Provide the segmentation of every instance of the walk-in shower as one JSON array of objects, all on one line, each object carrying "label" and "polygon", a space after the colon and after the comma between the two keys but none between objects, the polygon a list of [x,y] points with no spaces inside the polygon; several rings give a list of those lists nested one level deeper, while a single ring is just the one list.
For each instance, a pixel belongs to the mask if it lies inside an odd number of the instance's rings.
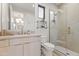
[{"label": "walk-in shower", "polygon": [[[68,5],[64,4],[66,5],[61,6],[60,10],[59,8],[56,10],[50,9],[49,12],[49,17],[50,15],[49,20],[50,18],[49,23],[49,42],[55,45],[55,48],[53,52],[53,55],[72,55],[70,56],[75,55],[79,55],[77,51],[78,51],[78,46],[74,45],[73,46],[76,46],[76,48],[73,48],[72,46],[72,41],[75,45],[75,40],[74,42],[75,37],[72,35],[77,35],[77,31],[75,31],[79,29],[77,28],[75,28],[73,27],[78,25],[75,25],[76,20],[72,21],[72,19],[71,21],[72,17],[70,17],[75,13],[76,14],[79,14],[79,13],[76,13],[74,10],[76,9],[72,8],[73,11],[72,11],[71,10],[69,7],[73,6],[71,5],[75,6],[75,4],[66,4]],[[71,13],[72,12],[72,13],[72,15],[68,15]],[[78,21],[77,23],[79,23]],[[78,40],[77,42],[79,42]]]}]

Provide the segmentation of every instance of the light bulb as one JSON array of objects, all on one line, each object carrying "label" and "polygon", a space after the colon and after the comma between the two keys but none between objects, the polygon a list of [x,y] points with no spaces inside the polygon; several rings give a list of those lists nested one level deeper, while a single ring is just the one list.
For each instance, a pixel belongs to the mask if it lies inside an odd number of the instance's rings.
[{"label": "light bulb", "polygon": [[35,7],[35,4],[33,4],[33,7]]}]

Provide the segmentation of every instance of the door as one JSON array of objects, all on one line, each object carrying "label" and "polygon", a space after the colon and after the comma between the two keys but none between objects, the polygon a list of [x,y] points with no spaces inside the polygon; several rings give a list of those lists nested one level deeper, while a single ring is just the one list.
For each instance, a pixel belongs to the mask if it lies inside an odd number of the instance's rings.
[{"label": "door", "polygon": [[49,19],[49,41],[54,44],[56,44],[57,38],[57,31],[58,33],[57,24],[57,14],[55,12],[55,10],[54,12],[51,8],[49,11],[50,18]]}]

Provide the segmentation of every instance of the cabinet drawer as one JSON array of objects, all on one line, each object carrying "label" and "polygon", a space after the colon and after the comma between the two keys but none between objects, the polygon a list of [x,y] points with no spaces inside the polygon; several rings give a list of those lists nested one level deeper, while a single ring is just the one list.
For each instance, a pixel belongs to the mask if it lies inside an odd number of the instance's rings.
[{"label": "cabinet drawer", "polygon": [[36,37],[28,37],[30,38],[25,38],[23,39],[23,43],[25,43],[30,42],[28,43],[34,42],[38,42],[36,41],[40,42],[40,38]]},{"label": "cabinet drawer", "polygon": [[10,50],[9,46],[7,47],[0,48],[0,56],[7,56],[9,52],[9,48]]},{"label": "cabinet drawer", "polygon": [[29,38],[25,38],[15,39],[11,39],[10,41],[10,45],[14,45],[19,44],[29,43],[38,41],[39,42],[40,41],[39,38],[33,37],[31,38],[30,36]]},{"label": "cabinet drawer", "polygon": [[11,39],[10,42],[11,47],[12,45],[21,44],[23,43],[23,39]]},{"label": "cabinet drawer", "polygon": [[24,44],[24,56],[40,56],[41,54],[40,47],[41,49],[40,44],[40,42],[38,41],[36,42],[32,42],[28,44]]},{"label": "cabinet drawer", "polygon": [[23,54],[23,45],[18,45],[14,46],[10,46],[9,53],[8,51],[8,56],[22,56]]},{"label": "cabinet drawer", "polygon": [[17,46],[12,46],[8,47],[10,46],[6,47],[0,48],[0,56],[22,56],[23,54],[23,46],[21,45],[15,45]]},{"label": "cabinet drawer", "polygon": [[2,40],[4,41],[0,41],[0,47],[4,47],[9,45],[9,40]]}]

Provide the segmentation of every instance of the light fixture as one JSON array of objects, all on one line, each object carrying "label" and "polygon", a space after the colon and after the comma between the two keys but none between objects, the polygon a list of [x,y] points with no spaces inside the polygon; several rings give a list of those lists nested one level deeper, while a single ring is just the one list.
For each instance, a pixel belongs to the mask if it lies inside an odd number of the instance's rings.
[{"label": "light fixture", "polygon": [[14,22],[13,27],[15,27],[16,26]]},{"label": "light fixture", "polygon": [[14,19],[12,17],[11,20],[12,24],[14,21]]},{"label": "light fixture", "polygon": [[33,7],[35,7],[35,4],[33,4]]},{"label": "light fixture", "polygon": [[24,21],[22,19],[21,23],[24,24]]},{"label": "light fixture", "polygon": [[54,12],[52,11],[50,11],[50,14],[54,14]]}]

